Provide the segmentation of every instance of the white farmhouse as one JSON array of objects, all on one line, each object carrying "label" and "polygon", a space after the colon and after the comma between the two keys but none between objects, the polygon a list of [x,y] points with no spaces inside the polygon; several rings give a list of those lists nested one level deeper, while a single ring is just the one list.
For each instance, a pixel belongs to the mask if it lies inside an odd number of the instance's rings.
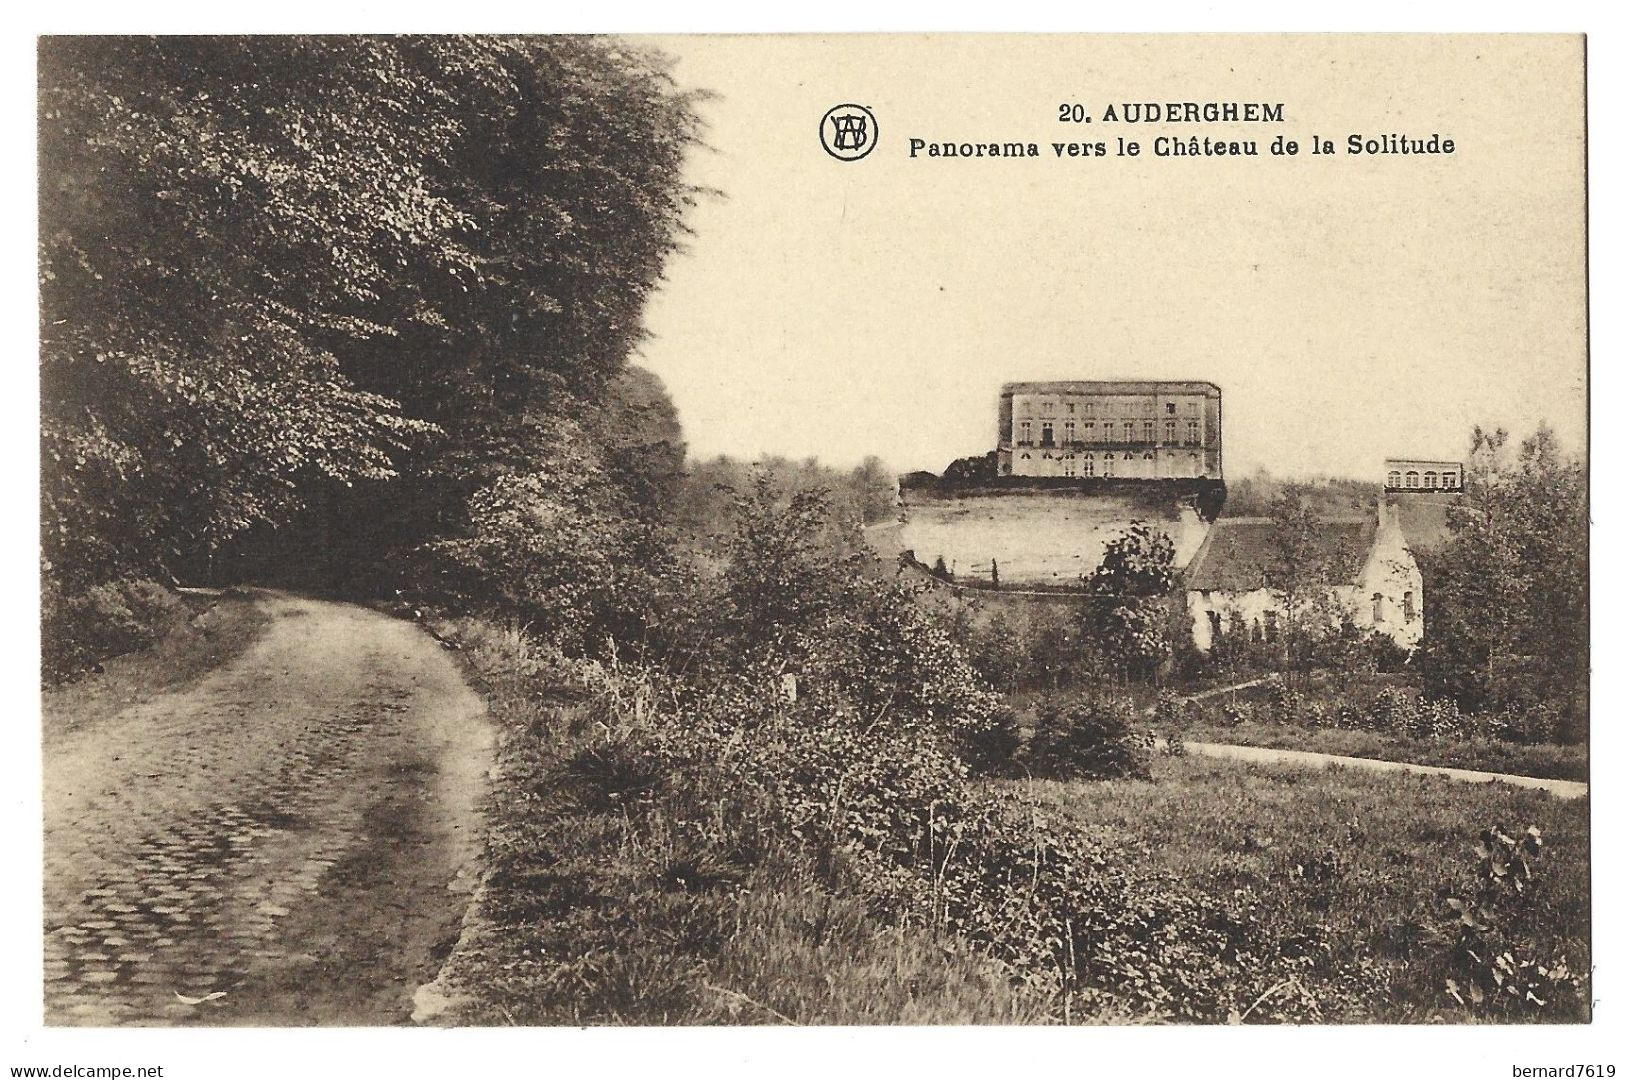
[{"label": "white farmhouse", "polygon": [[[1331,582],[1324,600],[1360,627],[1381,632],[1409,651],[1420,642],[1424,627],[1423,590],[1420,572],[1397,520],[1381,496],[1374,516],[1328,518],[1314,539],[1330,571]],[[1272,641],[1285,619],[1270,518],[1257,517],[1219,517],[1185,572],[1185,589],[1194,645],[1203,652],[1211,650],[1216,635],[1235,634]]]}]

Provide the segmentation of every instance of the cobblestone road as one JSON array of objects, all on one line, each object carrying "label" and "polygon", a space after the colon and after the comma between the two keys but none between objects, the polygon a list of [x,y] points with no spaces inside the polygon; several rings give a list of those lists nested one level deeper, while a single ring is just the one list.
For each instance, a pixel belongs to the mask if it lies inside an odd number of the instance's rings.
[{"label": "cobblestone road", "polygon": [[412,625],[355,607],[272,594],[258,594],[272,621],[246,653],[196,684],[47,741],[44,751],[45,1009],[48,1024],[371,1024],[405,1022],[413,989],[432,978],[460,925],[465,896],[459,875],[472,862],[490,738],[480,702],[437,643]]}]

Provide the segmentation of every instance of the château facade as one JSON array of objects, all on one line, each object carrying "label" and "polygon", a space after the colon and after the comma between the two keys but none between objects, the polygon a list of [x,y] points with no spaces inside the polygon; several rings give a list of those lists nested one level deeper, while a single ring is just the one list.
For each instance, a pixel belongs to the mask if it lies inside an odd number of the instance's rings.
[{"label": "ch\u00e2teau facade", "polygon": [[1387,458],[1384,464],[1386,474],[1385,487],[1386,492],[1417,491],[1435,491],[1458,492],[1462,490],[1464,472],[1462,462],[1456,461]]},{"label": "ch\u00e2teau facade", "polygon": [[1030,477],[1156,479],[1189,478],[1222,479],[1222,416],[1220,387],[1206,381],[1047,381],[1006,383],[1001,390],[999,412],[998,475]]}]

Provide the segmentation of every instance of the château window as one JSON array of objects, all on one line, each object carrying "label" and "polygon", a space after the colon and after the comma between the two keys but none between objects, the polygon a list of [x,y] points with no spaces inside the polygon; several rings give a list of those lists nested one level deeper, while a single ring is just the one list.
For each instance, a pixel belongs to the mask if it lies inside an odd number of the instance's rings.
[{"label": "ch\u00e2teau window", "polygon": [[1199,443],[1199,427],[1197,422],[1193,420],[1187,422],[1186,429],[1186,443],[1189,445],[1195,445]]},{"label": "ch\u00e2teau window", "polygon": [[1110,477],[1114,475],[1114,459],[1111,453],[1104,454],[1103,467],[1103,476]]},{"label": "ch\u00e2teau window", "polygon": [[1103,424],[1104,440],[1110,442],[1115,441],[1115,434],[1114,423],[1111,421],[1105,421]]},{"label": "ch\u00e2teau window", "polygon": [[1083,460],[1083,475],[1091,478],[1094,474],[1094,460],[1092,454],[1085,454]]},{"label": "ch\u00e2teau window", "polygon": [[1146,420],[1143,424],[1143,428],[1144,442],[1149,443],[1154,442],[1154,431],[1155,429],[1154,422],[1150,420]]},{"label": "ch\u00e2teau window", "polygon": [[1166,414],[1169,415],[1175,415],[1176,411],[1176,404],[1172,403],[1168,403],[1165,408]]},{"label": "ch\u00e2teau window", "polygon": [[1072,477],[1075,475],[1075,463],[1072,455],[1066,455],[1063,460],[1063,471],[1065,476]]},{"label": "ch\u00e2teau window", "polygon": [[1135,460],[1135,455],[1131,452],[1125,452],[1122,459],[1126,462]]},{"label": "ch\u00e2teau window", "polygon": [[1068,402],[1066,407],[1068,415],[1072,415],[1075,414],[1075,403]]},{"label": "ch\u00e2teau window", "polygon": [[1068,419],[1064,426],[1064,435],[1066,443],[1069,445],[1076,441],[1076,425],[1074,421]]},{"label": "ch\u00e2teau window", "polygon": [[1403,607],[1405,620],[1407,623],[1415,621],[1416,616],[1416,610],[1414,592],[1410,591],[1406,591],[1403,596]]},{"label": "ch\u00e2teau window", "polygon": [[1401,473],[1397,470],[1388,472],[1387,486],[1391,488],[1398,488],[1401,484]]},{"label": "ch\u00e2teau window", "polygon": [[1020,425],[1020,434],[1019,441],[1021,445],[1031,445],[1031,425],[1030,421],[1023,421]]},{"label": "ch\u00e2teau window", "polygon": [[1419,483],[1419,474],[1415,471],[1408,471],[1405,475],[1405,481],[1404,486],[1409,489],[1414,489],[1418,487]]},{"label": "ch\u00e2teau window", "polygon": [[1096,410],[1096,406],[1094,402],[1089,402],[1084,405],[1085,411],[1085,415],[1089,416],[1093,416]]},{"label": "ch\u00e2teau window", "polygon": [[1373,593],[1372,600],[1373,623],[1378,625],[1382,624],[1384,620],[1384,596],[1380,593]]},{"label": "ch\u00e2teau window", "polygon": [[1041,432],[1041,445],[1046,446],[1053,446],[1053,424],[1047,421],[1042,425]]},{"label": "ch\u00e2teau window", "polygon": [[1093,441],[1095,425],[1092,421],[1085,421],[1083,426],[1085,441]]},{"label": "ch\u00e2teau window", "polygon": [[1176,440],[1176,421],[1169,420],[1164,422],[1164,442],[1167,444],[1173,444]]},{"label": "ch\u00e2teau window", "polygon": [[1442,473],[1441,486],[1447,489],[1454,489],[1457,485],[1456,473],[1451,472]]},{"label": "ch\u00e2teau window", "polygon": [[1432,471],[1426,471],[1423,476],[1423,486],[1427,489],[1434,489],[1437,485],[1437,474]]}]

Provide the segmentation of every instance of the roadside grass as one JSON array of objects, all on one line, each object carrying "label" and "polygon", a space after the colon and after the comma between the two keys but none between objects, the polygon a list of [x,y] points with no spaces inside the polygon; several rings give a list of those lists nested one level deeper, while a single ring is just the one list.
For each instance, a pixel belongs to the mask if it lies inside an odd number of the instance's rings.
[{"label": "roadside grass", "polygon": [[1344,755],[1423,765],[1443,766],[1553,779],[1586,781],[1590,773],[1587,746],[1550,743],[1522,744],[1482,737],[1454,738],[1425,738],[1352,729],[1306,727],[1286,724],[1247,722],[1231,725],[1197,721],[1179,724],[1170,730],[1188,741],[1203,741]]},{"label": "roadside grass", "polygon": [[948,1024],[1042,1022],[1054,1014],[1046,997],[1016,988],[1000,964],[923,932],[877,925],[856,893],[817,875],[802,853],[770,845],[756,851],[700,793],[676,784],[606,792],[582,763],[604,742],[597,705],[572,678],[567,663],[541,656],[518,634],[464,619],[441,627],[485,694],[498,734],[496,774],[488,800],[485,872],[461,938],[439,980],[453,1006],[441,1020],[463,1024]]},{"label": "roadside grass", "polygon": [[89,672],[73,681],[47,689],[41,694],[43,735],[47,741],[63,733],[102,720],[162,693],[184,688],[242,653],[257,639],[269,619],[248,594],[229,589],[218,596],[177,594],[153,646],[102,661],[99,671]]},{"label": "roadside grass", "polygon": [[[1544,793],[1493,784],[1464,784],[1428,777],[1366,774],[1346,768],[1315,772],[1159,754],[1150,780],[1075,782],[1015,781],[1080,832],[1148,876],[1208,898],[1242,898],[1282,940],[1313,926],[1330,960],[1368,967],[1372,978],[1389,986],[1390,1007],[1366,1019],[1394,1022],[1471,1019],[1445,995],[1445,898],[1471,895],[1476,863],[1471,849],[1480,831],[1493,825],[1517,831],[1534,824],[1547,841],[1530,898],[1533,953],[1548,960],[1563,957],[1576,972],[1589,970],[1589,800],[1560,801]],[[1343,1012],[1338,1020],[1360,1020]]]}]

